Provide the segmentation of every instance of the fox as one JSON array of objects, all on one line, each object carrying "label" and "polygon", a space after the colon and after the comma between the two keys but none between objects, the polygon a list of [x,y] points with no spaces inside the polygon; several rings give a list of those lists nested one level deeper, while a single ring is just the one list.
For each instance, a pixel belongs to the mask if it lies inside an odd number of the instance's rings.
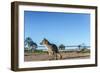
[{"label": "fox", "polygon": [[61,59],[62,59],[62,56],[59,51],[57,46],[55,44],[51,43],[45,38],[41,41],[43,42],[40,42],[40,45],[43,45],[47,48],[49,57],[51,57],[56,60]]}]

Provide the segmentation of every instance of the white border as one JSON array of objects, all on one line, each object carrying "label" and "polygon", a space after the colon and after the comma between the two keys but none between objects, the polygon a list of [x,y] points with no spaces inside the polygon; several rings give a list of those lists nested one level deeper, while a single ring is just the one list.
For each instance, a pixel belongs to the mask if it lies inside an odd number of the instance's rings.
[{"label": "white border", "polygon": [[[46,6],[48,7],[44,6],[46,7],[42,6],[28,6],[20,5],[19,8],[19,55],[18,53],[19,59],[19,68],[29,68],[33,67],[31,68],[38,67],[42,67],[55,66],[70,65],[75,65],[90,64],[95,64],[95,38],[94,40],[95,36],[95,10],[93,9],[85,9],[71,8],[66,8],[54,7],[50,7]],[[32,62],[24,62],[24,12],[25,10],[32,11],[42,11],[57,12],[61,12],[76,13],[89,13],[91,16],[91,20],[90,18],[91,23],[89,24],[91,24],[91,28],[90,30],[91,36],[90,41],[91,39],[91,46],[90,44],[91,48],[91,55],[90,59],[78,59],[70,60],[72,59],[68,60],[52,61],[46,61]]]}]

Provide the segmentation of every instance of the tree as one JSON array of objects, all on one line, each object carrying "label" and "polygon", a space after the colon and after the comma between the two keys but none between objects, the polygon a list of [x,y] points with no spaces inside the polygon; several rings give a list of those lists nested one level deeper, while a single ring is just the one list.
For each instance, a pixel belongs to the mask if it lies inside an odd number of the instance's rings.
[{"label": "tree", "polygon": [[30,37],[27,37],[24,42],[25,46],[25,49],[28,50],[35,50],[37,48],[37,44],[34,42],[33,41]]},{"label": "tree", "polygon": [[87,49],[86,45],[83,43],[83,46],[81,50],[83,52],[85,52]]},{"label": "tree", "polygon": [[82,46],[80,45],[78,45],[78,46],[78,47],[80,51]]},{"label": "tree", "polygon": [[81,45],[78,45],[79,51],[84,52],[88,49],[87,48],[83,42]]},{"label": "tree", "polygon": [[60,50],[65,50],[65,47],[62,43],[59,47]]}]

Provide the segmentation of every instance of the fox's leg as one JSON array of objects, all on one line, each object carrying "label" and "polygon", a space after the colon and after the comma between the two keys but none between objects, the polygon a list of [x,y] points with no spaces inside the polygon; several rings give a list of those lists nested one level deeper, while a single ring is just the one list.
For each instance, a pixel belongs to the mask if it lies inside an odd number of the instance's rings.
[{"label": "fox's leg", "polygon": [[51,54],[52,53],[48,52],[49,58],[50,61],[51,59]]},{"label": "fox's leg", "polygon": [[57,53],[57,56],[60,58],[58,59],[62,59],[62,55],[59,53]]},{"label": "fox's leg", "polygon": [[57,56],[57,52],[56,55],[56,61],[58,59]]},{"label": "fox's leg", "polygon": [[57,53],[54,53],[54,59],[57,60],[58,58],[57,57]]},{"label": "fox's leg", "polygon": [[54,58],[54,56],[52,52],[47,53],[49,54],[49,60],[55,59]]}]

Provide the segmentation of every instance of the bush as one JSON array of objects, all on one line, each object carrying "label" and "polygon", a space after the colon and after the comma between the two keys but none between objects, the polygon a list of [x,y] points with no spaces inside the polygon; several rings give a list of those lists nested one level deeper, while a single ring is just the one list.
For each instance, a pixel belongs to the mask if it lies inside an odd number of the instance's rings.
[{"label": "bush", "polygon": [[46,51],[40,50],[34,50],[33,54],[34,53],[40,53],[38,54],[46,53]]}]

